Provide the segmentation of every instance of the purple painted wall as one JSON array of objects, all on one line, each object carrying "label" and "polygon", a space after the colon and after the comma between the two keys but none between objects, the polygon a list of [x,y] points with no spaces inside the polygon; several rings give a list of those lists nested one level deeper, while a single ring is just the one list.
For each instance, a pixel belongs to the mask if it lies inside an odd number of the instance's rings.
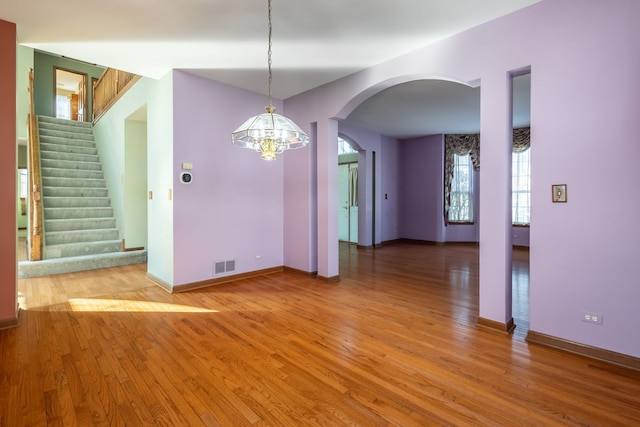
[{"label": "purple painted wall", "polygon": [[[231,144],[231,133],[249,117],[262,113],[267,100],[265,96],[235,88],[182,72],[174,71],[174,191],[174,286],[213,278],[213,262],[236,260],[235,274],[283,265],[283,165],[282,158],[269,162],[260,159],[258,154],[250,150],[237,148]],[[193,180],[191,184],[183,184],[178,180],[184,162],[193,164]]]},{"label": "purple painted wall", "polygon": [[400,178],[403,195],[401,203],[400,237],[410,239],[437,242],[444,242],[443,229],[443,173],[444,141],[442,134],[401,141],[401,152],[400,156],[402,167]]},{"label": "purple painted wall", "polygon": [[382,136],[381,165],[382,183],[379,194],[382,208],[381,217],[381,242],[399,239],[402,222],[401,217],[401,201],[406,196],[400,179],[400,174],[403,167],[401,160],[401,145],[398,140]]},{"label": "purple painted wall", "polygon": [[[640,229],[630,227],[640,206],[640,193],[636,188],[640,178],[640,168],[636,168],[640,147],[632,136],[640,133],[640,78],[640,56],[635,54],[640,40],[640,27],[635,22],[640,13],[640,2],[633,0],[591,1],[577,0],[547,0],[317,89],[285,100],[286,114],[303,126],[346,116],[365,99],[387,87],[415,79],[440,77],[481,86],[481,129],[483,144],[481,153],[480,256],[480,317],[504,323],[510,319],[510,271],[513,231],[510,222],[510,146],[511,142],[510,75],[530,68],[532,77],[531,101],[532,157],[532,193],[530,329],[571,341],[640,357],[640,340],[636,340],[635,317],[640,305],[640,287],[635,265]],[[550,187],[561,182],[568,185],[568,204],[551,204]],[[581,320],[583,310],[603,315],[603,325],[588,324]],[[303,162],[285,172],[305,176],[311,172]],[[320,148],[336,138],[332,135],[325,141],[318,141]],[[285,205],[285,210],[292,208],[289,215],[296,215],[295,206]],[[330,232],[319,226],[319,234]],[[329,200],[330,194],[318,198]]]}]

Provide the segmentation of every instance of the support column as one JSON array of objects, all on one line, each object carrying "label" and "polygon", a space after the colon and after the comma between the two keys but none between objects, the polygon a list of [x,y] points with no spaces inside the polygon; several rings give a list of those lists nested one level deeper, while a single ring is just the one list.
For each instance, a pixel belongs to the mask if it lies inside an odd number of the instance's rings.
[{"label": "support column", "polygon": [[482,77],[481,90],[481,133],[480,154],[481,158],[480,175],[480,244],[479,315],[478,324],[507,332],[513,331],[511,276],[512,267],[511,182],[512,107],[512,89],[511,76],[507,73]]},{"label": "support column", "polygon": [[317,157],[318,203],[318,278],[330,282],[339,281],[339,255],[338,232],[338,188],[337,179],[338,157],[337,149],[338,129],[338,124],[336,120],[329,119],[317,122]]},{"label": "support column", "polygon": [[0,211],[0,224],[2,239],[0,239],[0,329],[17,325],[17,241],[17,216],[16,197],[17,154],[16,121],[16,25],[12,23],[0,20],[0,50],[2,57],[0,64],[0,149],[3,153],[0,157],[0,197],[3,207]]}]

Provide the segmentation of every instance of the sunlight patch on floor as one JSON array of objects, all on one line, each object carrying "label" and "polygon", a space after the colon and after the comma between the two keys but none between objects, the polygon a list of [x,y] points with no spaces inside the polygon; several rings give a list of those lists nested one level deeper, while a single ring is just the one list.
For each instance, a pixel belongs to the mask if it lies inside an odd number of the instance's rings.
[{"label": "sunlight patch on floor", "polygon": [[104,299],[87,299],[77,298],[75,299],[69,299],[68,303],[71,307],[71,311],[84,312],[136,312],[183,313],[214,313],[219,311],[207,309],[200,307],[188,306],[176,304],[165,303],[145,301]]}]

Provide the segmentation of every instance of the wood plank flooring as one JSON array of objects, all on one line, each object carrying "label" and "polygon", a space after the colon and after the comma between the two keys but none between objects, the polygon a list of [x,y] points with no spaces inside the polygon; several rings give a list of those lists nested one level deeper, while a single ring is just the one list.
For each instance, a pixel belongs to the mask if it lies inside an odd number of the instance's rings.
[{"label": "wood plank flooring", "polygon": [[509,336],[477,328],[478,298],[478,252],[476,247],[420,245],[401,243],[374,250],[359,250],[345,244],[341,249],[341,282],[331,284],[285,272],[174,295],[168,294],[145,279],[145,265],[20,280],[19,287],[25,307],[19,328],[0,331],[0,426],[308,426],[393,426],[468,425],[543,426],[552,425],[623,426],[640,425],[640,373],[543,347],[530,345],[517,335]]}]

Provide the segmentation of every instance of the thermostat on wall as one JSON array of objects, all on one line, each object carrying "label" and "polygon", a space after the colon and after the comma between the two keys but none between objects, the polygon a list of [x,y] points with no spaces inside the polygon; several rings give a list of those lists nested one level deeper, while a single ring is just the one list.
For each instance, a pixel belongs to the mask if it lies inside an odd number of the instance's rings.
[{"label": "thermostat on wall", "polygon": [[184,184],[190,184],[192,181],[192,173],[187,171],[184,171],[180,173],[180,181]]}]

